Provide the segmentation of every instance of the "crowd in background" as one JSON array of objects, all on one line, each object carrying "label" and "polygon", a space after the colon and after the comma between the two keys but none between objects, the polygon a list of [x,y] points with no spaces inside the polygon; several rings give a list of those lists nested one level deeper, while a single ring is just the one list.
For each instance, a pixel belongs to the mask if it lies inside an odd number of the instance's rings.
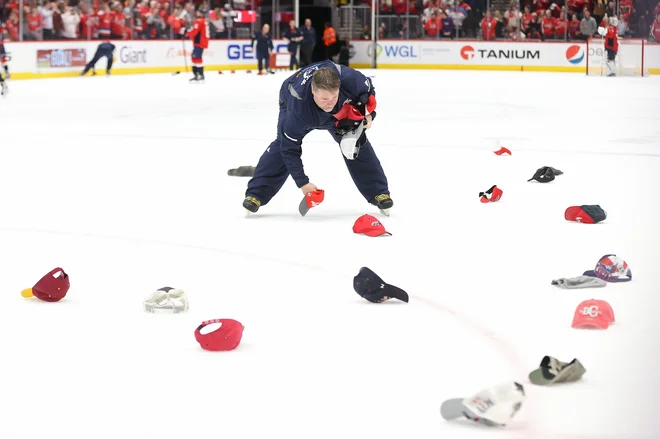
[{"label": "crowd in background", "polygon": [[[618,31],[620,36],[646,38],[660,43],[660,4],[653,0],[553,0],[517,0],[509,4],[492,0],[487,4],[485,0],[377,0],[379,14],[390,19],[379,24],[378,38],[400,38],[404,39],[427,38],[506,40],[580,40],[594,35],[605,17],[617,16],[619,20]],[[264,0],[126,0],[122,2],[115,0],[23,0],[23,40],[110,39],[162,39],[181,38],[179,32],[182,26],[191,27],[197,2],[206,12],[212,38],[250,38],[250,28],[237,24],[235,19],[239,11],[258,8]],[[0,0],[0,33],[5,40],[20,40],[19,3],[15,0]],[[371,5],[371,0],[354,0],[353,3],[368,9]],[[365,23],[362,38],[371,39],[369,25]],[[348,0],[335,0],[339,7],[347,5]]]}]

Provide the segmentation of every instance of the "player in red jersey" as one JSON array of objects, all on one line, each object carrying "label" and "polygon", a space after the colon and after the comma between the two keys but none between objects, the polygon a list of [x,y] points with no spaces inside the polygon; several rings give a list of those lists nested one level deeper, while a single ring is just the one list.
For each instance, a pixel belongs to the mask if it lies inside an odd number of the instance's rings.
[{"label": "player in red jersey", "polygon": [[618,38],[617,34],[618,18],[615,16],[609,18],[609,25],[607,29],[600,27],[598,29],[598,33],[602,36],[604,36],[605,42],[604,46],[607,53],[606,70],[607,68],[607,76],[616,76],[616,67],[615,62],[618,49]]},{"label": "player in red jersey", "polygon": [[204,17],[204,10],[198,7],[196,11],[196,19],[193,24],[193,26],[188,32],[184,26],[181,31],[183,33],[191,38],[193,42],[192,60],[194,77],[189,81],[194,82],[204,82],[203,50],[208,48],[209,35],[210,35],[208,22]]}]

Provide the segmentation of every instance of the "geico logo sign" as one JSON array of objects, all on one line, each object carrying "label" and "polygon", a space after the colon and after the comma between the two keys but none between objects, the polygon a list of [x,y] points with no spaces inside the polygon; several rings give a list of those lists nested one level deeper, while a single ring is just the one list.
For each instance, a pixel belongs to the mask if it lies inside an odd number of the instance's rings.
[{"label": "geico logo sign", "polygon": [[123,46],[120,50],[120,61],[125,64],[147,64],[146,56],[146,49],[140,50],[135,50],[128,46]]},{"label": "geico logo sign", "polygon": [[540,50],[531,51],[533,50],[516,49],[506,50],[482,49],[475,49],[470,46],[464,46],[460,52],[461,57],[466,60],[471,60],[477,57],[481,59],[540,59]]},{"label": "geico logo sign", "polygon": [[[251,45],[249,44],[229,44],[227,47],[227,55],[228,59],[232,60],[245,59],[256,59],[256,56]],[[287,52],[287,44],[279,44],[274,46],[276,52]]]}]

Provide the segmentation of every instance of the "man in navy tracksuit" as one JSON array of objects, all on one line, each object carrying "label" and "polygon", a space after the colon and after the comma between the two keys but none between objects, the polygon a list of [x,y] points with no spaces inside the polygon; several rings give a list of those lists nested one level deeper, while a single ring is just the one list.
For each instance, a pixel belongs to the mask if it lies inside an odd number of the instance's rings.
[{"label": "man in navy tracksuit", "polygon": [[270,26],[267,24],[263,24],[261,32],[255,32],[252,38],[251,43],[253,47],[256,40],[256,53],[258,64],[259,75],[263,75],[263,64],[265,64],[266,73],[267,72],[275,73],[270,70],[269,62],[270,60],[270,53],[274,50],[273,46],[272,37],[270,33]]},{"label": "man in navy tracksuit", "polygon": [[[304,195],[317,189],[304,172],[301,158],[303,137],[315,129],[327,130],[341,147],[348,170],[357,188],[368,202],[377,206],[384,214],[388,214],[393,202],[389,195],[388,183],[381,165],[366,135],[376,115],[375,91],[370,79],[352,68],[338,65],[329,60],[307,66],[284,81],[280,90],[277,137],[262,155],[248,184],[243,205],[250,212],[255,213],[261,206],[266,205],[281,188],[290,174]],[[354,142],[343,142],[357,131]]]},{"label": "man in navy tracksuit", "polygon": [[93,75],[97,74],[96,73],[95,68],[96,63],[103,57],[107,57],[106,74],[110,75],[111,70],[113,62],[113,54],[115,49],[115,45],[107,41],[102,43],[98,46],[94,56],[92,60],[86,65],[80,76],[84,76],[90,69],[93,69]]}]

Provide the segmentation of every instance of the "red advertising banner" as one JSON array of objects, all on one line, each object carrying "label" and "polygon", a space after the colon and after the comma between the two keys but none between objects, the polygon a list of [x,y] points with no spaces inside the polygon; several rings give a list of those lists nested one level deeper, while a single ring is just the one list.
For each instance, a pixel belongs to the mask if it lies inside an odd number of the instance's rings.
[{"label": "red advertising banner", "polygon": [[37,68],[55,68],[78,67],[84,67],[86,64],[86,49],[47,49],[45,50],[37,50],[37,61],[36,59]]}]

